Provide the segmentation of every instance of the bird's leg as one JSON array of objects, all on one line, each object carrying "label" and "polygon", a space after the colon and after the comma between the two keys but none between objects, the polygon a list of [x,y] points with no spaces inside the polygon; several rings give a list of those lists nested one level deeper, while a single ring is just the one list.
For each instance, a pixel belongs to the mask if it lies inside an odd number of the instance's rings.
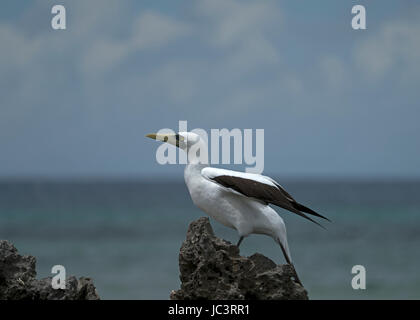
[{"label": "bird's leg", "polygon": [[237,244],[237,247],[239,247],[244,238],[244,236],[241,236]]},{"label": "bird's leg", "polygon": [[286,252],[281,242],[279,240],[278,242],[280,246],[287,263],[292,267],[295,275],[296,282],[300,284],[303,288],[303,285],[300,280],[298,276],[295,268],[293,264],[286,253]]},{"label": "bird's leg", "polygon": [[296,282],[299,283],[303,288],[303,285],[298,276],[295,268],[293,264],[291,263],[290,265],[292,266],[295,276]]}]

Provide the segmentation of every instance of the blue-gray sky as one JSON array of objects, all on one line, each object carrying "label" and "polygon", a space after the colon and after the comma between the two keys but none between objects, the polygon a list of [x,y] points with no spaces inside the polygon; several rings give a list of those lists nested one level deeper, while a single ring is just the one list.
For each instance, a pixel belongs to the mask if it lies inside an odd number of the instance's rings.
[{"label": "blue-gray sky", "polygon": [[[179,120],[188,120],[189,128],[260,128],[265,129],[265,172],[288,176],[406,176],[420,176],[420,107],[419,103],[420,63],[420,5],[415,1],[243,1],[236,0],[120,1],[101,0],[40,1],[7,1],[0,2],[0,177],[48,176],[55,177],[181,175],[180,166],[159,166],[155,160],[156,143],[144,138],[144,134],[164,128],[177,129]],[[67,31],[54,31],[51,27],[51,6],[64,3],[67,11]],[[351,28],[351,9],[354,4],[364,4],[367,11],[367,30],[356,31]]]}]

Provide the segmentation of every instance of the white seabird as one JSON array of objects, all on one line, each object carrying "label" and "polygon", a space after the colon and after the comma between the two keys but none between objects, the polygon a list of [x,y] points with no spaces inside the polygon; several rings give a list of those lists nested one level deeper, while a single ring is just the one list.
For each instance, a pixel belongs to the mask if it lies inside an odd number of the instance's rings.
[{"label": "white seabird", "polygon": [[[307,216],[306,213],[328,220],[327,218],[306,207],[299,203],[275,181],[269,177],[257,174],[214,168],[200,162],[200,158],[197,154],[197,150],[207,150],[207,144],[200,136],[192,132],[180,132],[176,134],[148,134],[146,137],[172,144],[187,152],[188,160],[184,173],[184,178],[192,200],[196,206],[220,223],[237,231],[239,235],[238,248],[244,238],[251,234],[264,234],[273,238],[280,246],[287,263],[293,265],[287,240],[286,228],[283,220],[269,204],[273,204],[299,215],[319,225],[316,221]],[[299,279],[296,273],[296,280],[300,283]]]}]

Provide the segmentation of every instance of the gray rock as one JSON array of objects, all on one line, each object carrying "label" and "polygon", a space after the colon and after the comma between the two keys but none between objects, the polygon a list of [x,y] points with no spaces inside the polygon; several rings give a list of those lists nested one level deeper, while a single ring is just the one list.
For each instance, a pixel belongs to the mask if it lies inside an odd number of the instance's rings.
[{"label": "gray rock", "polygon": [[98,300],[99,296],[91,279],[83,277],[78,279],[73,276],[66,278],[66,289],[53,289],[51,285],[51,277],[37,280],[35,267],[36,263],[36,258],[32,256],[24,256],[20,255],[15,247],[9,242],[4,240],[0,240],[0,300],[19,300],[23,299],[38,300]]},{"label": "gray rock", "polygon": [[292,265],[277,265],[270,259],[258,253],[248,257],[239,256],[239,247],[215,236],[208,218],[202,217],[190,224],[188,229],[186,239],[180,248],[179,261],[181,287],[178,291],[171,291],[170,298],[174,300],[208,299],[213,300],[240,299],[278,300],[301,299],[308,299],[307,292],[295,279],[296,274]]}]

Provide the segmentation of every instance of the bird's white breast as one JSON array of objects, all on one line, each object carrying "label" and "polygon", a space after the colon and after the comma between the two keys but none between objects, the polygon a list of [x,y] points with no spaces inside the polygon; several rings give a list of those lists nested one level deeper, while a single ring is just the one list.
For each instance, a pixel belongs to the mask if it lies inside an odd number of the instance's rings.
[{"label": "bird's white breast", "polygon": [[191,165],[187,165],[184,176],[186,184],[193,202],[196,206],[220,223],[226,226],[237,229],[236,228],[238,217],[238,212],[233,208],[229,199],[229,193],[225,191],[222,187],[202,177],[200,172],[202,168],[195,168]]},{"label": "bird's white breast", "polygon": [[201,174],[202,166],[192,165],[187,165],[184,175],[186,184],[190,193],[193,203],[199,208],[220,223],[228,227],[236,229],[240,235],[247,235],[251,233],[260,233],[269,234],[273,220],[270,218],[281,219],[273,209],[254,200],[232,192],[213,182],[205,178]]}]

